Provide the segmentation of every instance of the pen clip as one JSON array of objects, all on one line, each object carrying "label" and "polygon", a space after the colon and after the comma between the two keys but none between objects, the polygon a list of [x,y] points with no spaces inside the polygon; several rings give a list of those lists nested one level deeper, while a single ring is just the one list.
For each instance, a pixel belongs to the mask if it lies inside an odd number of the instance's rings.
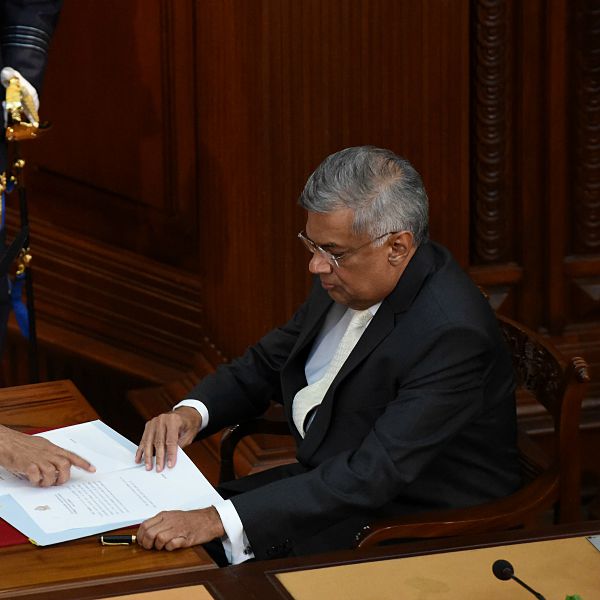
[{"label": "pen clip", "polygon": [[111,542],[101,539],[101,544],[105,546],[110,546],[125,545],[123,546],[132,545],[128,542]]},{"label": "pen clip", "polygon": [[137,539],[135,535],[127,536],[112,536],[100,536],[100,541],[102,545],[107,546],[112,546],[123,545],[127,546],[135,543]]}]

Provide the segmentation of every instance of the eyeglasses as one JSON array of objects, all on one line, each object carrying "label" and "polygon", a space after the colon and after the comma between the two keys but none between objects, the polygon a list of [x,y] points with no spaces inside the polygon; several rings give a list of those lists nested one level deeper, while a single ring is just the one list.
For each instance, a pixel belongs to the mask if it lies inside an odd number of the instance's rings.
[{"label": "eyeglasses", "polygon": [[332,266],[339,268],[339,263],[347,257],[356,253],[363,248],[370,244],[396,232],[388,232],[370,240],[358,247],[336,255],[324,249],[306,236],[305,231],[299,232],[297,237],[301,240],[307,249],[313,254],[318,253],[323,258]]}]

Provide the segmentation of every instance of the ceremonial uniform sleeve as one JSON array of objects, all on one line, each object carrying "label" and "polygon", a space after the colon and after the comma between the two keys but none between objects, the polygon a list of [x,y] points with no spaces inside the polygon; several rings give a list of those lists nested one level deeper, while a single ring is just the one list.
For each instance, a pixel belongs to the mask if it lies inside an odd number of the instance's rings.
[{"label": "ceremonial uniform sleeve", "polygon": [[2,57],[2,67],[7,66],[13,67],[39,91],[41,87],[50,41],[56,25],[63,0],[55,1],[21,0],[6,0],[0,3],[0,38]]}]

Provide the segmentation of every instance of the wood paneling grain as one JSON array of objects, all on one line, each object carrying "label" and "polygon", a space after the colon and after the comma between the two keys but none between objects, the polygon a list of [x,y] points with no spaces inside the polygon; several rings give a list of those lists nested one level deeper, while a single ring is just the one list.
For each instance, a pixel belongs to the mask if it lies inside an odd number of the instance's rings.
[{"label": "wood paneling grain", "polygon": [[[467,260],[468,236],[468,5],[463,2],[318,1],[286,2],[229,0],[197,3],[196,28],[198,39],[196,78],[202,84],[198,92],[198,144],[203,172],[200,182],[203,269],[206,311],[215,317],[207,322],[207,332],[229,356],[236,354],[270,328],[286,320],[302,301],[308,288],[307,258],[295,235],[304,225],[304,214],[294,205],[308,175],[326,155],[349,145],[372,144],[388,147],[410,158],[423,175],[431,198],[432,235],[448,244],[464,264]],[[451,221],[445,217],[451,205],[459,217]]]},{"label": "wood paneling grain", "polygon": [[31,215],[75,232],[84,231],[93,239],[145,255],[165,263],[195,269],[198,261],[196,241],[197,233],[195,139],[194,135],[195,85],[193,74],[193,5],[192,1],[170,2],[163,0],[78,0],[65,3],[58,30],[53,41],[41,107],[43,117],[52,120],[53,128],[46,137],[26,147],[31,166],[28,184],[32,194]]}]

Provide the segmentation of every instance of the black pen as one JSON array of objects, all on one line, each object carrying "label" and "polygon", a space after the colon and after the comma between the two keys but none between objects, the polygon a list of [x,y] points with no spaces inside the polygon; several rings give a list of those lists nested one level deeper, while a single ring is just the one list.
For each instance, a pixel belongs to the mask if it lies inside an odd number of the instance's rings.
[{"label": "black pen", "polygon": [[100,538],[100,543],[103,545],[130,545],[136,543],[136,539],[137,539],[135,535],[101,535]]}]

